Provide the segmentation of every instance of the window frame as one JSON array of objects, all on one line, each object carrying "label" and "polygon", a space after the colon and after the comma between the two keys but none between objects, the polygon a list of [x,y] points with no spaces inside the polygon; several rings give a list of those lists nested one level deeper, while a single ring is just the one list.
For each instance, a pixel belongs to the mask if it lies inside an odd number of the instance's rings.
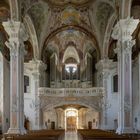
[{"label": "window frame", "polygon": [[26,74],[24,74],[24,78],[25,76],[29,78],[29,85],[27,86],[26,87],[30,88],[27,90],[27,92],[25,92],[25,77],[24,80],[24,93],[27,94],[31,92],[31,87],[30,76]]},{"label": "window frame", "polygon": [[113,94],[118,93],[118,87],[119,89],[118,84],[118,79],[117,82],[117,91],[114,90],[114,77],[117,76],[118,78],[118,74],[116,73],[115,72],[112,76],[112,93],[115,93]]}]

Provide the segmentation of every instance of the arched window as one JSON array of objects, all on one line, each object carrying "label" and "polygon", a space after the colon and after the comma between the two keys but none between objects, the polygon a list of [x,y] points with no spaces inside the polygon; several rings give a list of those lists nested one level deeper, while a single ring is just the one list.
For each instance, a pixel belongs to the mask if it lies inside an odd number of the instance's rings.
[{"label": "arched window", "polygon": [[30,92],[29,81],[29,76],[25,75],[24,76],[24,93],[29,93]]},{"label": "arched window", "polygon": [[118,92],[118,75],[117,74],[113,76],[113,92]]}]

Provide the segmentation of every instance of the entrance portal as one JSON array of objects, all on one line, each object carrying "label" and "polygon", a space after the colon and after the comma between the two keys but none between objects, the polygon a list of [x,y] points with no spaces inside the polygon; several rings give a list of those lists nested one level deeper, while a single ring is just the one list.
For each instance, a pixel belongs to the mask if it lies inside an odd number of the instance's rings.
[{"label": "entrance portal", "polygon": [[65,110],[65,129],[69,131],[76,131],[78,126],[78,110],[74,108],[69,108]]}]

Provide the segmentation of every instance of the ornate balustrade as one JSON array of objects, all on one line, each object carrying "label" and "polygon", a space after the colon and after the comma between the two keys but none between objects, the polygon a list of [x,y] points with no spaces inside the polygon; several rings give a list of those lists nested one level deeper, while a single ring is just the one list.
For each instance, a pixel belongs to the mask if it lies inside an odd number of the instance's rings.
[{"label": "ornate balustrade", "polygon": [[105,91],[103,87],[99,87],[87,88],[52,88],[40,87],[38,91],[39,92],[39,96],[44,95],[42,96],[57,97],[84,97],[99,96],[104,96],[104,93]]}]

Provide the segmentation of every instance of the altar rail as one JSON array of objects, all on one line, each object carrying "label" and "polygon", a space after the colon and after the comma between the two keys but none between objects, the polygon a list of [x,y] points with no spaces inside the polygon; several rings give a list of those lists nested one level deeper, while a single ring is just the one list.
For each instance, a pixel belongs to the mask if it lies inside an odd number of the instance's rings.
[{"label": "altar rail", "polygon": [[100,97],[104,96],[104,93],[105,91],[103,87],[99,87],[87,88],[49,88],[41,87],[38,89],[39,95],[41,95],[53,97],[87,97],[98,96],[102,96]]}]

